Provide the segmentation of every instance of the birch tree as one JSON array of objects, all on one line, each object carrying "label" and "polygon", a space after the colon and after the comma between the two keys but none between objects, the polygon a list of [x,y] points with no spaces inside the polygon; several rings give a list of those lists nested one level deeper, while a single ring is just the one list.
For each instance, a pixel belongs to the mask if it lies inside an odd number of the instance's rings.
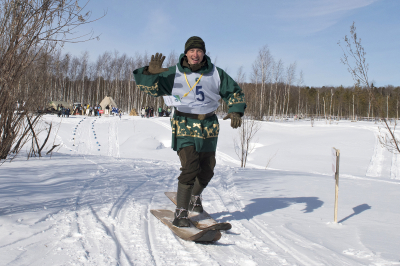
[{"label": "birch tree", "polygon": [[273,118],[275,122],[277,114],[278,106],[278,85],[281,80],[283,72],[283,63],[281,59],[277,62],[274,62],[272,71],[273,74],[272,79],[273,77],[274,89],[274,101]]},{"label": "birch tree", "polygon": [[267,45],[264,45],[259,51],[258,56],[254,64],[253,63],[253,67],[258,69],[257,72],[259,74],[260,84],[261,86],[259,96],[260,101],[259,106],[259,112],[258,116],[261,117],[263,116],[265,103],[266,101],[266,86],[271,74],[271,67],[273,60],[271,54]]},{"label": "birch tree", "polygon": [[287,96],[286,111],[285,116],[288,117],[289,104],[290,100],[290,95],[291,91],[290,91],[292,84],[293,83],[295,79],[296,63],[296,62],[289,65],[286,71],[286,80],[285,89],[285,93]]}]

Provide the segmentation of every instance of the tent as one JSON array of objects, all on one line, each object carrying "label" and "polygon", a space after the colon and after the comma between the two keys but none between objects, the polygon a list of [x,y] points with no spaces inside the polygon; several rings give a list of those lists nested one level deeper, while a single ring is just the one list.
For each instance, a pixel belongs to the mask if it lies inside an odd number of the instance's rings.
[{"label": "tent", "polygon": [[51,108],[55,108],[53,109],[57,110],[57,106],[60,104],[64,106],[63,107],[67,108],[69,107],[72,112],[73,108],[73,104],[69,102],[63,101],[51,101],[50,103],[49,101],[48,107]]},{"label": "tent", "polygon": [[107,105],[109,105],[110,109],[111,112],[111,107],[117,107],[117,106],[114,100],[110,97],[106,96],[101,102],[100,105],[103,111],[104,110],[105,110]]}]

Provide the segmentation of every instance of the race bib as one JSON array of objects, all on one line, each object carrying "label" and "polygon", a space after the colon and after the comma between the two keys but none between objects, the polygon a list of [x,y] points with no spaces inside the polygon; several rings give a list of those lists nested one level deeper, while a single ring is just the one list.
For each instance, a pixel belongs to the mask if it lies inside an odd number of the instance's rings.
[{"label": "race bib", "polygon": [[163,96],[164,102],[167,106],[177,106],[182,105],[180,97],[177,95],[174,95],[170,96]]}]

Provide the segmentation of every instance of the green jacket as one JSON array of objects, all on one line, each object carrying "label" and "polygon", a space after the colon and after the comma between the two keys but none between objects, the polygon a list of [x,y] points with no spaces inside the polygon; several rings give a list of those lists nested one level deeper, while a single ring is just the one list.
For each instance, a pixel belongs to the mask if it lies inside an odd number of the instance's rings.
[{"label": "green jacket", "polygon": [[[171,95],[175,77],[176,69],[176,65],[168,68],[170,70],[154,75],[149,75],[143,74],[143,71],[147,70],[147,67],[142,67],[133,71],[137,87],[149,95],[157,97],[158,96]],[[218,67],[216,67],[220,77],[221,82],[220,89],[220,96],[226,103],[228,107],[228,113],[233,112],[244,113],[246,106],[243,92],[237,83],[223,70]],[[198,73],[208,73],[214,69],[210,59],[206,54],[207,65],[200,69]],[[181,72],[191,73],[192,72],[189,68],[183,67],[181,63],[185,54],[181,54],[177,66]]]},{"label": "green jacket", "polygon": [[[172,143],[171,147],[176,151],[186,146],[195,145],[196,151],[201,152],[216,151],[217,140],[219,132],[219,124],[216,115],[210,117],[204,120],[193,119],[175,115],[171,120],[172,132]],[[160,96],[171,95],[174,83],[176,71],[176,66],[169,67],[167,71],[153,75],[148,73],[147,66],[133,71],[137,87],[144,92],[152,96],[156,97]],[[224,71],[216,66],[220,79],[220,96],[226,103],[228,107],[228,113],[235,112],[243,114],[246,107],[244,93],[237,83]],[[207,62],[197,73],[204,74],[209,73],[214,68],[209,57],[205,55]],[[181,53],[177,66],[180,71],[188,74],[192,72],[189,68],[182,66],[183,59],[185,55]]]}]

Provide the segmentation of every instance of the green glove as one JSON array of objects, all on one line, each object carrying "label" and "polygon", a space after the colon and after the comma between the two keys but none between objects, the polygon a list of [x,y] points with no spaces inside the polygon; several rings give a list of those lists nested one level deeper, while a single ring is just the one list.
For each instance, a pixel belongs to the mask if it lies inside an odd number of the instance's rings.
[{"label": "green glove", "polygon": [[225,120],[229,118],[231,119],[231,127],[235,129],[241,126],[242,122],[240,114],[236,112],[231,112],[233,113],[230,113],[222,119]]},{"label": "green glove", "polygon": [[168,68],[162,68],[162,65],[165,59],[165,56],[162,56],[162,53],[157,53],[154,55],[152,55],[151,60],[149,64],[148,71],[152,74],[158,74],[163,72],[168,71]]}]

